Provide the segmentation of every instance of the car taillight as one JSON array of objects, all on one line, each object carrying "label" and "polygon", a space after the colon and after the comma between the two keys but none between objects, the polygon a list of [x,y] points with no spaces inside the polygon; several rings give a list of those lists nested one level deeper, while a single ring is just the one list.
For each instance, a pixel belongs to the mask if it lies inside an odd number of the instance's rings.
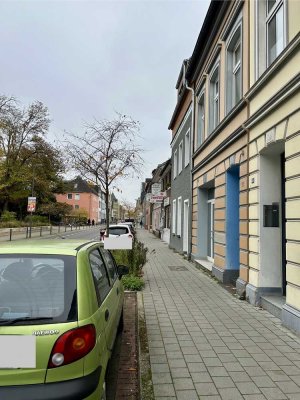
[{"label": "car taillight", "polygon": [[55,368],[60,366],[69,364],[83,357],[89,353],[94,347],[96,342],[96,330],[93,324],[88,325],[73,329],[66,332],[59,337],[55,343],[52,350],[48,364],[48,368]]}]

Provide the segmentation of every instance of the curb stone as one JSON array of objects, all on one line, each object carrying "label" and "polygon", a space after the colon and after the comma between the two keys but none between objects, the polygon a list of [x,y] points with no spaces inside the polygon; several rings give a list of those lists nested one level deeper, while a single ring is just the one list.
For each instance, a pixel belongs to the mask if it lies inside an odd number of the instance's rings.
[{"label": "curb stone", "polygon": [[138,316],[137,320],[138,326],[138,339],[139,361],[139,379],[141,400],[155,400],[154,394],[151,368],[149,350],[147,332],[143,300],[143,292],[137,292],[137,302]]}]

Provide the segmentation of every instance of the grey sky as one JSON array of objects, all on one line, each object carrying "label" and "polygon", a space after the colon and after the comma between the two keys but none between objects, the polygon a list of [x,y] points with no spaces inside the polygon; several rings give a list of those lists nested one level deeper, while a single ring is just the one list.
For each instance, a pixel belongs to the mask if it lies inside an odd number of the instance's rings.
[{"label": "grey sky", "polygon": [[[52,121],[49,138],[61,135],[63,130],[80,132],[83,121],[91,121],[93,117],[110,119],[115,111],[130,115],[141,122],[142,145],[145,150],[145,169],[143,178],[150,176],[156,165],[170,157],[170,145],[171,134],[167,128],[176,103],[175,85],[183,59],[191,55],[209,4],[209,0],[193,1],[41,1],[0,1],[0,39],[1,57],[0,72],[0,93],[15,96],[25,104],[38,99],[48,106]],[[116,192],[116,196],[120,199],[134,200],[140,195],[140,182],[134,179],[119,185],[123,194]]]}]

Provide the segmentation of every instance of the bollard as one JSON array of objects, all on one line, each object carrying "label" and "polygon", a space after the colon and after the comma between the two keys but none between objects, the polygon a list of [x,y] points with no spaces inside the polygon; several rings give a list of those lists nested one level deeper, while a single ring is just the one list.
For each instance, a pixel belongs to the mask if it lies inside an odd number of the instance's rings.
[{"label": "bollard", "polygon": [[9,239],[11,242],[12,238],[12,228],[10,228],[10,239]]},{"label": "bollard", "polygon": [[50,235],[52,235],[52,225],[50,225]]},{"label": "bollard", "polygon": [[40,228],[40,237],[42,237],[42,225]]}]

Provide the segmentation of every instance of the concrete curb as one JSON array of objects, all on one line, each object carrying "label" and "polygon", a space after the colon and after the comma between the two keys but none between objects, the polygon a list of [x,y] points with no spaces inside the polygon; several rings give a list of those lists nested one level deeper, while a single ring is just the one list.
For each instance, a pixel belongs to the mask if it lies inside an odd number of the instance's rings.
[{"label": "concrete curb", "polygon": [[144,308],[143,299],[143,292],[137,292],[137,302],[138,316],[137,320],[138,326],[138,338],[139,360],[139,376],[140,390],[141,400],[155,400],[154,394],[151,369],[148,340]]}]

